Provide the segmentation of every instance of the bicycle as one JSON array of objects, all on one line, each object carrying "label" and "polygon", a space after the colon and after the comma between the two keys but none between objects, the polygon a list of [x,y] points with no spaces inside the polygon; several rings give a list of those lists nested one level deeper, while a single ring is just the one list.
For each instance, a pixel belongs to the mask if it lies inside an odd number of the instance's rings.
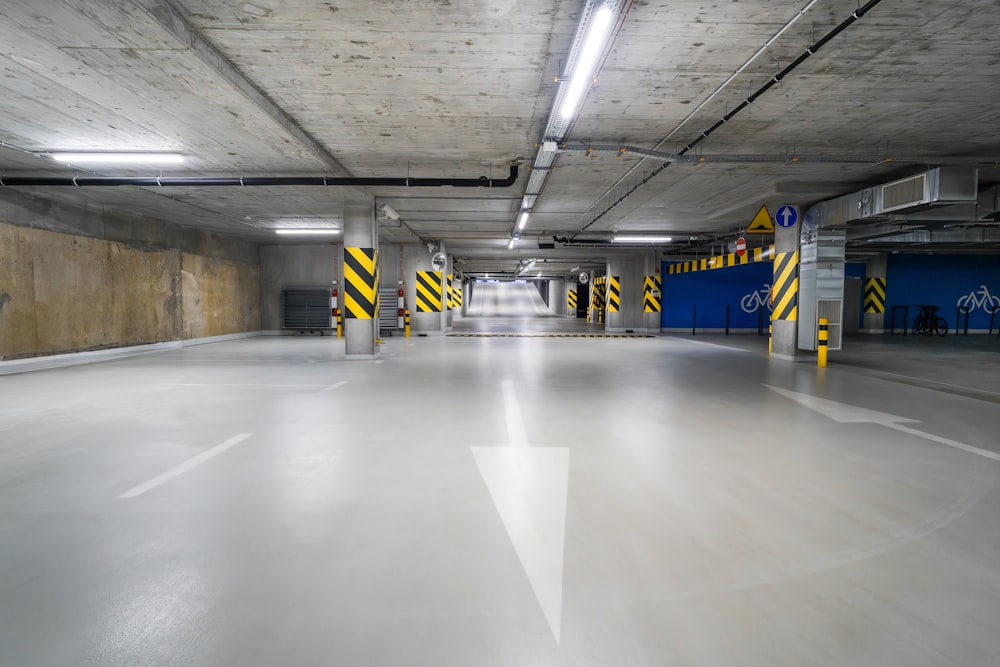
[{"label": "bicycle", "polygon": [[948,331],[948,326],[946,320],[942,317],[936,314],[939,309],[937,305],[927,305],[913,304],[921,309],[913,323],[913,332],[925,336],[931,336],[936,333],[939,336],[945,336]]}]

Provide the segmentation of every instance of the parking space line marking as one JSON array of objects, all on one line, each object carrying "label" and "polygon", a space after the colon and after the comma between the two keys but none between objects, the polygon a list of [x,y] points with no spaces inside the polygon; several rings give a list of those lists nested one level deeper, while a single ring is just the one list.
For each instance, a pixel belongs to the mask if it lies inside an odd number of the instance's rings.
[{"label": "parking space line marking", "polygon": [[240,433],[217,445],[175,466],[164,473],[119,495],[118,498],[123,499],[133,498],[143,494],[163,484],[180,475],[193,469],[251,437],[253,433]]}]

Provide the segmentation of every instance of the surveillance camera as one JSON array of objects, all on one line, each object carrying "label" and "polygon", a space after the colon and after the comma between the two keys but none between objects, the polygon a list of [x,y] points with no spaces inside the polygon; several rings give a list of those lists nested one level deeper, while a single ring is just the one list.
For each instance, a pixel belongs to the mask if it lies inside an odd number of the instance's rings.
[{"label": "surveillance camera", "polygon": [[387,204],[383,204],[381,209],[385,217],[395,221],[400,219],[399,213],[397,212]]}]

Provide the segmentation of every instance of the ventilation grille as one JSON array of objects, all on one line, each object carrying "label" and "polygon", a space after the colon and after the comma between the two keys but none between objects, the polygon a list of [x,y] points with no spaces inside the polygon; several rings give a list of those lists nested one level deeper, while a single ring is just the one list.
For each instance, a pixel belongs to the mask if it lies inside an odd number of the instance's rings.
[{"label": "ventilation grille", "polygon": [[886,212],[927,203],[929,199],[927,194],[926,181],[926,172],[913,177],[900,180],[882,186],[881,190],[882,198],[882,211]]},{"label": "ventilation grille", "polygon": [[378,290],[379,300],[378,319],[380,329],[394,329],[398,328],[398,293],[395,287],[381,288]]},{"label": "ventilation grille", "polygon": [[282,315],[282,329],[306,330],[313,329],[331,329],[331,316],[330,293],[327,289],[287,288],[281,291]]}]

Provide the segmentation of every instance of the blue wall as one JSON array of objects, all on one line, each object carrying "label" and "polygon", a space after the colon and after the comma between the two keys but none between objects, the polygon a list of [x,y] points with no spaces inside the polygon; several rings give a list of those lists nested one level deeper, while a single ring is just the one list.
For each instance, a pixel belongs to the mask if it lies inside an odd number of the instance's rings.
[{"label": "blue wall", "polygon": [[[727,268],[671,275],[667,273],[670,263],[664,262],[661,272],[663,281],[661,321],[661,328],[690,328],[692,324],[692,306],[697,305],[697,328],[721,328],[725,327],[725,305],[730,305],[730,328],[757,329],[759,299],[765,302],[765,319],[770,318],[766,291],[770,286],[773,274],[773,266],[770,261]],[[748,307],[751,312],[745,312],[741,302]],[[753,294],[759,290],[759,297]]]},{"label": "blue wall", "polygon": [[[888,258],[886,296],[886,324],[888,328],[892,305],[910,305],[908,326],[912,326],[917,311],[912,304],[934,304],[940,306],[939,314],[947,320],[949,327],[954,330],[958,300],[974,293],[974,299],[985,301],[981,293],[984,284],[989,294],[994,297],[993,304],[1000,304],[1000,257],[981,255],[960,255],[890,254]],[[969,329],[986,329],[989,325],[989,309],[970,303]],[[897,329],[901,324],[902,314],[896,322]]]}]

